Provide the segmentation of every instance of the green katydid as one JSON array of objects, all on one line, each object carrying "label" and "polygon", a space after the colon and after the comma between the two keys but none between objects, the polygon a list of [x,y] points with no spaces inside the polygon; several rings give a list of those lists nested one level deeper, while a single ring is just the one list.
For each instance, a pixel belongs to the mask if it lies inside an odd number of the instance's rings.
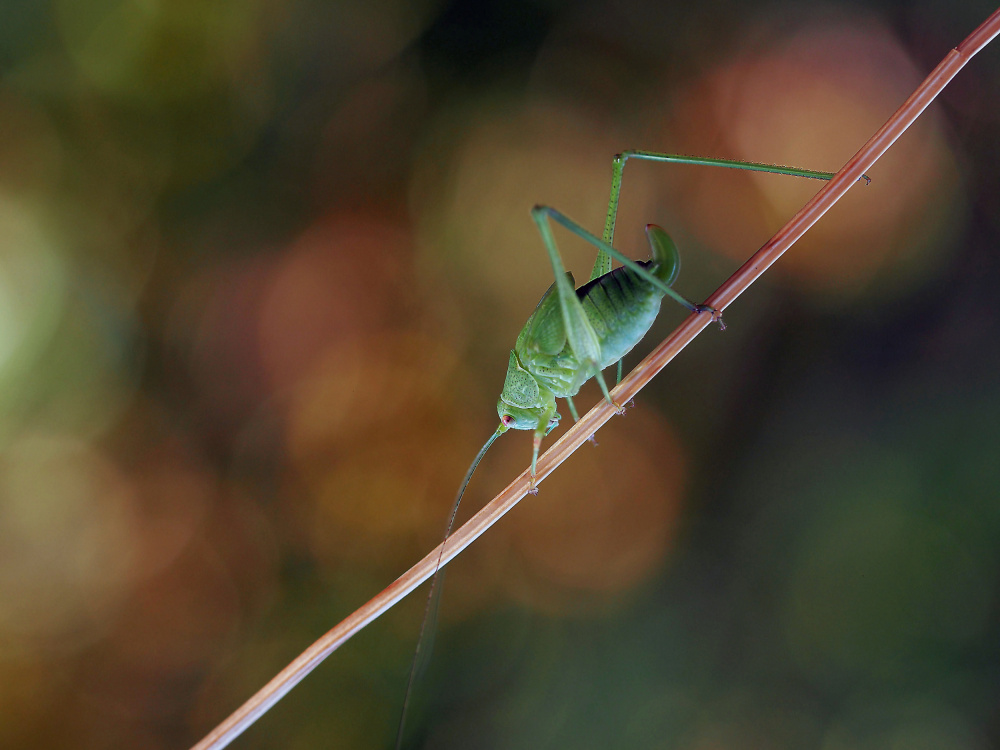
[{"label": "green katydid", "polygon": [[[507,375],[497,406],[500,424],[482,447],[466,473],[449,516],[444,539],[450,535],[465,490],[477,466],[496,439],[509,429],[532,430],[534,435],[531,465],[532,489],[542,439],[558,425],[561,418],[556,409],[556,398],[564,398],[575,422],[579,418],[572,398],[591,376],[597,380],[605,399],[621,413],[624,409],[613,401],[602,373],[609,365],[617,363],[617,381],[621,381],[622,359],[644,336],[656,318],[662,298],[667,295],[692,312],[708,314],[724,329],[720,311],[691,302],[671,288],[681,267],[676,244],[662,228],[651,224],[645,228],[651,251],[650,261],[633,261],[612,246],[624,166],[628,159],[711,166],[830,180],[832,173],[758,163],[630,150],[614,156],[611,192],[602,240],[558,211],[546,206],[536,206],[531,210],[551,263],[555,280],[542,297],[518,337],[509,358]],[[598,248],[598,254],[588,283],[575,290],[572,275],[565,270],[551,228],[551,220]],[[438,586],[443,543],[431,585],[406,690],[395,747],[401,748],[405,716],[420,654],[420,647]],[[624,264],[612,271],[612,257]]]},{"label": "green katydid", "polygon": [[[598,238],[555,209],[537,205],[530,212],[539,229],[553,269],[555,282],[545,293],[517,339],[509,359],[507,375],[497,408],[501,423],[472,465],[472,469],[495,439],[508,429],[534,430],[531,475],[534,479],[541,440],[560,423],[554,399],[564,398],[575,422],[579,418],[572,399],[585,381],[595,377],[607,402],[615,406],[602,373],[605,368],[617,362],[620,383],[622,359],[644,336],[655,319],[663,296],[668,296],[693,312],[709,314],[724,329],[720,311],[690,302],[671,288],[680,270],[679,252],[669,235],[657,225],[647,225],[646,232],[652,256],[649,261],[635,262],[612,246],[624,166],[629,158],[660,162],[685,163],[773,173],[829,180],[832,173],[741,161],[675,155],[632,150],[614,156],[612,184],[603,240]],[[588,284],[574,291],[572,275],[565,270],[551,230],[550,219],[599,249]],[[619,260],[624,266],[612,271],[611,258]]]}]

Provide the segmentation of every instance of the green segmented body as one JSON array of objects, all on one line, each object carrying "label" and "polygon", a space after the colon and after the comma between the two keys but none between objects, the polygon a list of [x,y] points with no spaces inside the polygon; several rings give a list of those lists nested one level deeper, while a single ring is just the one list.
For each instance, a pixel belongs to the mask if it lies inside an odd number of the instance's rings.
[{"label": "green segmented body", "polygon": [[[641,340],[652,325],[660,308],[663,292],[628,268],[620,267],[575,290],[587,319],[599,339],[600,357],[596,368],[577,358],[566,336],[554,286],[549,289],[517,338],[513,352],[522,368],[528,372],[538,384],[541,397],[567,398],[577,394],[582,385],[599,371],[617,362]],[[642,262],[655,276],[658,266],[650,262]]]},{"label": "green segmented body", "polygon": [[[630,267],[620,267],[592,280],[575,291],[583,315],[596,340],[598,356],[591,360],[580,357],[567,334],[559,297],[559,284],[555,283],[545,293],[519,335],[510,356],[507,377],[498,407],[501,416],[514,413],[518,418],[510,426],[547,432],[559,422],[560,416],[555,410],[555,398],[572,398],[585,382],[618,361],[644,337],[657,316],[665,289],[672,284],[679,270],[679,260],[672,243],[665,239],[651,244],[653,259],[634,264],[651,275],[661,284],[657,286]],[[571,289],[573,282],[572,274],[565,273]]]}]

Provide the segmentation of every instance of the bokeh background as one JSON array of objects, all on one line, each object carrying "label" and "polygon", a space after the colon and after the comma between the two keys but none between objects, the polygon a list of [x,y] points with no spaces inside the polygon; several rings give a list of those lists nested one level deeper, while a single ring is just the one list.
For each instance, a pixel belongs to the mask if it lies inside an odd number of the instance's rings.
[{"label": "bokeh background", "polygon": [[[944,56],[994,9],[982,0],[793,3],[515,0],[3,0],[0,24],[0,747],[187,748],[315,639],[380,590],[439,541],[458,480],[497,420],[494,407],[515,336],[552,276],[528,209],[544,202],[601,231],[613,154],[629,147],[838,169]],[[413,695],[406,748],[988,748],[1000,744],[1000,471],[1000,47],[975,59],[920,121],[801,243],[727,312],[728,330],[709,329],[618,418],[450,567],[433,653]],[[630,162],[615,244],[641,259],[647,221],[667,227],[682,249],[681,293],[703,300],[820,186],[809,180]],[[425,596],[422,589],[344,646],[235,743],[234,748],[384,748],[392,745]],[[526,467],[531,436],[515,432],[501,438],[469,487],[463,519]],[[685,315],[667,302],[653,331],[629,358],[632,365]],[[567,264],[585,280],[594,250],[558,233]],[[589,385],[577,401],[582,408],[600,397]]]}]

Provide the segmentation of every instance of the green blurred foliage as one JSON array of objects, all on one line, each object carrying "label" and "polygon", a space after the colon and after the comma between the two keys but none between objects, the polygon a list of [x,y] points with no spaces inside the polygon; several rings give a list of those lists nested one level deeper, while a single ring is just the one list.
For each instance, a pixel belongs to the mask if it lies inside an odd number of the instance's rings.
[{"label": "green blurred foliage", "polygon": [[[189,747],[324,632],[384,587],[438,542],[457,482],[493,424],[510,345],[552,276],[527,210],[547,202],[597,231],[604,217],[612,154],[632,147],[837,169],[937,62],[993,10],[984,2],[754,3],[336,0],[11,2],[0,8],[0,747]],[[727,332],[707,331],[617,420],[451,566],[432,661],[415,689],[407,748],[986,748],[998,743],[1000,450],[1000,192],[997,188],[1000,52],[989,47],[829,216],[726,313]],[[705,298],[817,188],[789,178],[637,164],[628,167],[615,244],[641,258],[645,223],[664,225],[683,249],[682,294]],[[424,601],[419,591],[340,649],[234,744],[234,748],[391,747]],[[468,506],[480,505],[526,466],[531,438],[518,432],[499,441],[468,491]],[[568,266],[585,279],[593,250],[558,234]],[[638,357],[685,314],[667,304]],[[589,386],[577,404],[600,398]]]}]

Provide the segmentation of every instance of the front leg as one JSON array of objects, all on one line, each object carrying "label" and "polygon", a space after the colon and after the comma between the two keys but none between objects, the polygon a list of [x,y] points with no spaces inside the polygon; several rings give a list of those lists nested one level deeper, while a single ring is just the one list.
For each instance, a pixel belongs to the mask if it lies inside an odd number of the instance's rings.
[{"label": "front leg", "polygon": [[528,492],[532,494],[537,494],[537,488],[535,484],[535,480],[537,472],[537,461],[540,450],[542,440],[554,427],[559,422],[556,418],[556,408],[554,398],[540,416],[533,438],[533,452],[531,464],[531,477]]}]

